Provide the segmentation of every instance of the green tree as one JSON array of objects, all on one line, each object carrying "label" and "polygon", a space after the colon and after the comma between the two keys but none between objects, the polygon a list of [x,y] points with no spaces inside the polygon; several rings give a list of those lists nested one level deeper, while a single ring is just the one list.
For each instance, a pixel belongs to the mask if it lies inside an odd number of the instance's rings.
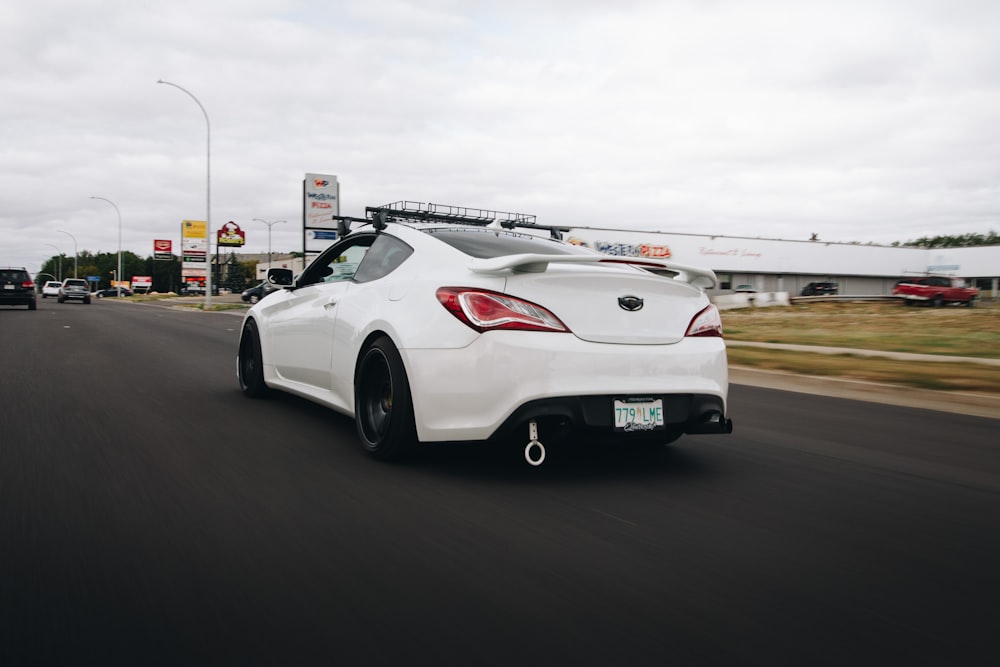
[{"label": "green tree", "polygon": [[923,237],[901,243],[897,242],[892,244],[893,246],[914,247],[919,247],[931,249],[940,248],[974,247],[992,245],[1000,245],[1000,235],[991,230],[987,234],[971,233],[960,235],[942,235],[931,237]]},{"label": "green tree", "polygon": [[247,287],[248,279],[247,262],[241,262],[237,260],[235,253],[231,252],[226,264],[226,277],[225,286],[233,292],[241,292]]},{"label": "green tree", "polygon": [[163,293],[175,292],[179,290],[181,282],[181,269],[180,260],[177,255],[171,255],[171,260],[157,260],[150,256],[146,260],[146,274],[152,278],[152,291]]}]

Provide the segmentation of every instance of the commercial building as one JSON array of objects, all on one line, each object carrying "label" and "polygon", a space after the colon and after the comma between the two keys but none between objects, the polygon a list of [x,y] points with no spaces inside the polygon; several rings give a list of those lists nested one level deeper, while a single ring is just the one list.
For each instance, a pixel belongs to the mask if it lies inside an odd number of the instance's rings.
[{"label": "commercial building", "polygon": [[997,298],[1000,294],[1000,246],[934,249],[816,241],[793,241],[777,239],[635,231],[595,228],[573,228],[563,235],[566,240],[612,255],[654,257],[713,269],[719,278],[719,287],[709,291],[709,295],[729,293],[736,285],[751,284],[758,292],[786,292],[795,296],[811,281],[837,281],[840,295],[890,295],[896,282],[902,277],[930,273],[965,278],[968,283],[979,288],[983,298]]},{"label": "commercial building", "polygon": [[[797,296],[809,282],[830,281],[838,283],[840,295],[877,296],[890,295],[896,282],[903,277],[930,273],[960,277],[981,290],[982,298],[1000,298],[1000,246],[936,249],[818,241],[801,241],[761,238],[580,227],[563,232],[563,239],[612,255],[657,258],[714,269],[719,279],[719,286],[707,292],[712,296],[730,293],[737,285],[750,284],[759,292],[784,292]],[[292,269],[297,275],[303,268],[303,258],[276,252],[272,266]],[[265,254],[257,267],[257,280],[264,280],[268,266]]]}]

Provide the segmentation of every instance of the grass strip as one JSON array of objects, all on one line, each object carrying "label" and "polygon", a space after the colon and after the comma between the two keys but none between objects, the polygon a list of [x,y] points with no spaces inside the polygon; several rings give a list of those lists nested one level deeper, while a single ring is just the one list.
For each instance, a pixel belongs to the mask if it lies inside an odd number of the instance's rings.
[{"label": "grass strip", "polygon": [[995,394],[1000,394],[1000,372],[996,367],[976,364],[943,362],[923,363],[845,354],[827,354],[738,347],[729,347],[727,352],[730,365],[766,370],[776,370],[805,375],[844,378],[934,390]]}]

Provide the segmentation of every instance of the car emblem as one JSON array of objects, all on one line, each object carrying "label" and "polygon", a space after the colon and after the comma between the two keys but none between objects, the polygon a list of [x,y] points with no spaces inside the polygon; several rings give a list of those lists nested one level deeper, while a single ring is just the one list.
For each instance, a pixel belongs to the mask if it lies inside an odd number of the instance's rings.
[{"label": "car emblem", "polygon": [[625,296],[619,297],[618,302],[619,306],[623,309],[630,312],[642,309],[643,305],[643,299],[638,297],[629,295],[630,296]]}]

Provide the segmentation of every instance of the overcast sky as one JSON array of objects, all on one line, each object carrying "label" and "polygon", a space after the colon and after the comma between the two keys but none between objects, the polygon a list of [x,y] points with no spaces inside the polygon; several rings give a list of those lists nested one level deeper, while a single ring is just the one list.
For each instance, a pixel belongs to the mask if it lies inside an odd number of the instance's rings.
[{"label": "overcast sky", "polygon": [[34,271],[58,250],[118,251],[118,218],[111,199],[121,212],[124,249],[149,257],[154,239],[169,238],[179,247],[180,220],[206,218],[206,119],[193,99],[160,78],[189,90],[204,105],[211,125],[211,216],[213,231],[232,219],[248,233],[245,251],[267,252],[267,227],[253,218],[289,221],[273,225],[273,250],[301,250],[301,183],[307,171],[339,176],[343,215],[362,215],[365,206],[408,200],[535,214],[541,223],[805,240],[815,233],[824,241],[888,243],[932,235],[1000,231],[1000,3],[995,0],[614,0],[341,0],[30,0],[0,0],[0,264],[23,265]]}]

